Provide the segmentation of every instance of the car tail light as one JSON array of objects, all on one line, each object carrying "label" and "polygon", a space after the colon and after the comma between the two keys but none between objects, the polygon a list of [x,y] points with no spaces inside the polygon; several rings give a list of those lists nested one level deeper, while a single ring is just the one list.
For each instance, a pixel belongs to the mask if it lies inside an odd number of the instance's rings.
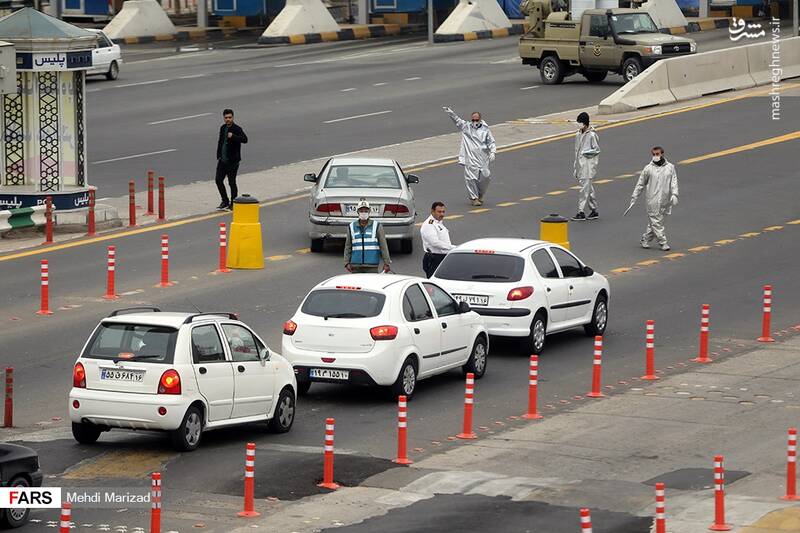
[{"label": "car tail light", "polygon": [[85,369],[82,363],[76,363],[73,369],[73,387],[78,388],[86,388],[86,374]]},{"label": "car tail light", "polygon": [[395,326],[384,325],[371,328],[370,333],[374,340],[391,340],[395,339],[398,333],[398,328]]},{"label": "car tail light", "polygon": [[159,382],[158,393],[161,394],[170,394],[177,395],[181,394],[181,384],[179,375],[177,371],[173,369],[171,369],[164,372],[161,377]]},{"label": "car tail light", "polygon": [[524,300],[532,295],[534,291],[534,288],[530,286],[524,286],[522,287],[518,287],[510,290],[507,296],[507,300],[512,301]]},{"label": "car tail light", "polygon": [[361,287],[353,286],[336,286],[336,289],[345,290],[352,290],[356,291],[361,290]]},{"label": "car tail light", "polygon": [[474,253],[479,254],[493,254],[495,253],[494,250],[481,249],[478,249],[474,250]]},{"label": "car tail light", "polygon": [[392,216],[405,215],[409,214],[409,210],[407,206],[400,204],[386,204],[384,207],[383,216]]},{"label": "car tail light", "polygon": [[283,329],[283,333],[290,336],[294,334],[297,328],[297,324],[291,320],[287,320],[284,324]]},{"label": "car tail light", "polygon": [[337,203],[323,203],[316,206],[316,211],[322,213],[326,213],[330,215],[341,215],[341,204]]}]

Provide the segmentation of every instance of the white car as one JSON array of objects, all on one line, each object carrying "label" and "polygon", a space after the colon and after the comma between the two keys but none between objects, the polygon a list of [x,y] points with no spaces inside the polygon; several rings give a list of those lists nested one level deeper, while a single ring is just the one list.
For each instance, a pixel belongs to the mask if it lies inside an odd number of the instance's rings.
[{"label": "white car", "polygon": [[319,284],[308,294],[293,317],[284,324],[282,351],[294,367],[300,392],[306,393],[312,382],[344,383],[389,386],[394,397],[401,395],[412,396],[419,380],[459,367],[479,378],[486,372],[488,337],[481,318],[466,303],[460,304],[435,283],[419,277],[376,274],[352,274],[334,277]]},{"label": "white car", "polygon": [[294,422],[297,386],[291,366],[280,354],[271,351],[259,337],[231,313],[181,313],[161,312],[156,308],[131,308],[116,311],[100,322],[85,345],[74,367],[68,408],[74,439],[83,444],[96,442],[102,432],[113,428],[167,431],[177,449],[189,451],[198,447],[203,431],[232,425],[265,421],[274,432],[288,432]]},{"label": "white car", "polygon": [[121,49],[119,45],[113,43],[102,30],[96,29],[90,29],[88,30],[98,35],[98,47],[92,50],[92,68],[87,71],[87,75],[105,75],[106,79],[111,80],[115,80],[118,78],[120,66],[122,63]]},{"label": "white car", "polygon": [[594,271],[568,250],[551,242],[514,238],[486,238],[465,242],[451,251],[437,269],[431,279],[443,287],[460,301],[469,303],[473,310],[483,316],[490,335],[523,338],[526,343],[526,349],[537,355],[543,351],[547,334],[582,326],[589,336],[602,335],[607,326],[610,291],[607,279]]}]

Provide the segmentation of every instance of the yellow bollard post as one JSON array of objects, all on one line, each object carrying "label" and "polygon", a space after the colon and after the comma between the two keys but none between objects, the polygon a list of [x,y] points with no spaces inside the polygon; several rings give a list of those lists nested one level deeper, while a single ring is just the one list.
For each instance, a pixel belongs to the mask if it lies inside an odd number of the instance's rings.
[{"label": "yellow bollard post", "polygon": [[261,226],[259,219],[259,201],[246,193],[233,200],[233,220],[231,224],[228,244],[227,267],[238,269],[262,269],[264,265],[264,259]]},{"label": "yellow bollard post", "polygon": [[570,247],[568,236],[568,219],[557,214],[552,214],[540,220],[540,240],[551,242],[559,245],[567,249],[571,248]]}]

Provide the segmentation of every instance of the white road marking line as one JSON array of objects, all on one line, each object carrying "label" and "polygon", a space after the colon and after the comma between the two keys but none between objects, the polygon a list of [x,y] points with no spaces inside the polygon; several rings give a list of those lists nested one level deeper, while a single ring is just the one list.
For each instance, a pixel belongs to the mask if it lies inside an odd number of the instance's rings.
[{"label": "white road marking line", "polygon": [[410,78],[405,78],[404,81],[412,81],[419,80],[422,78],[420,77],[408,77]]},{"label": "white road marking line", "polygon": [[519,56],[509,58],[500,60],[491,61],[490,64],[500,64],[516,62],[521,61],[519,57]]},{"label": "white road marking line", "polygon": [[389,83],[387,82],[379,82],[381,83],[376,83],[372,85],[376,87],[387,85]]},{"label": "white road marking line", "polygon": [[203,56],[210,55],[219,53],[216,51],[210,51],[206,52],[194,52],[183,54],[179,54],[171,55],[163,57],[141,60],[131,61],[125,61],[126,66],[127,65],[160,61],[164,61],[176,59],[181,59],[183,60]]},{"label": "white road marking line", "polygon": [[322,122],[325,124],[329,124],[338,122],[351,120],[361,118],[369,117],[379,115],[387,114],[393,112],[390,110],[386,110],[384,111],[364,114],[336,119],[326,121]]},{"label": "white road marking line", "polygon": [[107,163],[130,159],[150,156],[173,152],[177,151],[177,149],[167,149],[163,150],[133,155],[104,160],[92,162],[94,165]]},{"label": "white road marking line", "polygon": [[356,88],[352,87],[350,88],[348,88],[340,90],[340,92],[348,92],[357,90]]},{"label": "white road marking line", "polygon": [[537,88],[541,87],[538,85],[533,85],[535,86],[531,86],[520,88],[520,90],[528,90]]},{"label": "white road marking line", "polygon": [[141,82],[131,83],[127,84],[115,85],[114,88],[120,88],[137,86],[162,83],[169,81],[169,79],[159,79],[157,80],[153,80]]},{"label": "white road marking line", "polygon": [[189,119],[203,117],[211,115],[213,113],[203,113],[199,114],[187,116],[168,119],[163,120],[159,121],[149,122],[148,125],[155,125],[184,120]]},{"label": "white road marking line", "polygon": [[203,77],[207,76],[207,74],[196,74],[192,75],[181,76],[177,79],[191,79]]}]

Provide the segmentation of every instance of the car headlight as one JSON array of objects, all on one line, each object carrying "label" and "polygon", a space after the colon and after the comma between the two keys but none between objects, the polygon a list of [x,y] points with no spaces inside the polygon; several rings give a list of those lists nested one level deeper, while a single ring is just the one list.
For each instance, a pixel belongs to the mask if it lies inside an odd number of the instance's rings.
[{"label": "car headlight", "polygon": [[644,47],[644,52],[647,54],[657,55],[661,55],[662,53],[662,47],[659,45],[655,46],[650,46]]},{"label": "car headlight", "polygon": [[695,52],[697,51],[697,45],[695,42],[691,42],[690,45],[690,52],[694,53]]}]

